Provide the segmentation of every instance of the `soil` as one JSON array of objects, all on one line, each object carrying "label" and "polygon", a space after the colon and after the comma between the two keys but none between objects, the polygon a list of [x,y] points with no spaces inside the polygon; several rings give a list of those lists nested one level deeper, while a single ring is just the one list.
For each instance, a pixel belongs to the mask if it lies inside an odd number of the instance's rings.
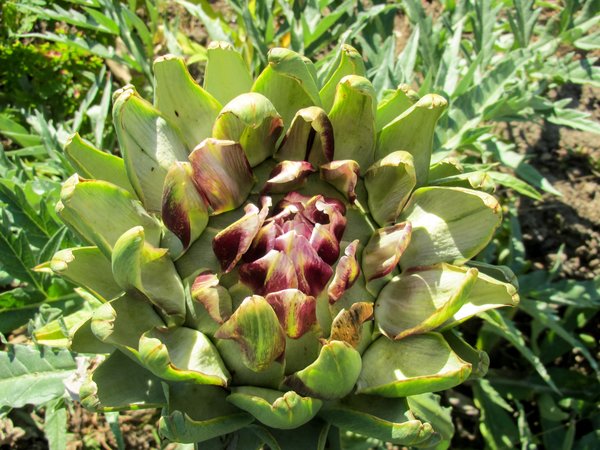
[{"label": "soil", "polygon": [[[117,438],[113,433],[104,415],[87,411],[78,402],[74,402],[69,405],[67,422],[68,426],[66,450],[109,450],[118,448]],[[12,411],[9,417],[0,421],[0,449],[35,450],[44,450],[48,448],[48,444],[41,429],[38,425],[43,422],[43,412],[25,408]],[[146,450],[161,448],[156,430],[160,414],[159,410],[124,411],[119,417],[119,423],[125,449]],[[163,450],[168,450],[175,445],[167,445]]]},{"label": "soil", "polygon": [[[550,268],[559,257],[562,264],[560,275],[565,278],[590,279],[600,276],[600,143],[597,134],[573,130],[546,122],[541,126],[530,124],[516,128],[518,133],[513,132],[517,146],[530,156],[529,162],[545,176],[562,195],[562,198],[547,193],[541,202],[524,197],[520,198],[518,211],[528,258],[533,261],[536,268]],[[556,99],[571,98],[571,106],[591,113],[593,120],[600,120],[600,87],[567,85],[552,94]],[[561,254],[558,250],[564,245]]]}]

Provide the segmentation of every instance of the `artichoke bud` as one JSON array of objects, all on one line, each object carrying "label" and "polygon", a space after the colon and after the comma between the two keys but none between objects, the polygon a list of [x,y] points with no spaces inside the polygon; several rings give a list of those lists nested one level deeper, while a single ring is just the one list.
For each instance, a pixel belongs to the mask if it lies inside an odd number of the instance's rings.
[{"label": "artichoke bud", "polygon": [[391,122],[386,125],[381,131],[378,138],[376,153],[376,159],[380,159],[395,151],[400,150],[408,151],[413,157],[417,183],[417,187],[422,186],[427,183],[433,143],[433,139],[436,123],[448,104],[444,98],[435,94],[427,94],[412,106],[403,112]]},{"label": "artichoke bud", "polygon": [[208,211],[204,200],[193,182],[193,171],[190,163],[182,162],[177,162],[172,165],[167,174],[163,188],[162,211],[162,217],[164,225],[180,240],[184,251],[202,234],[208,222]]},{"label": "artichoke bud", "polygon": [[316,167],[322,164],[328,163],[333,159],[334,145],[334,139],[333,128],[329,119],[324,110],[318,107],[314,106],[302,109],[297,112],[285,137],[276,155],[277,160],[308,161]]},{"label": "artichoke bud", "polygon": [[283,121],[271,102],[261,94],[255,93],[246,93],[235,98],[224,106],[213,125],[212,136],[217,139],[237,141],[241,145],[251,166],[254,167],[273,155],[277,143],[283,130]]},{"label": "artichoke bud", "polygon": [[[77,320],[77,330],[68,336],[73,351],[112,353],[94,372],[92,383],[82,390],[85,404],[105,411],[164,405],[159,431],[171,440],[215,447],[231,440],[275,448],[293,438],[287,430],[314,435],[307,448],[325,447],[328,438],[343,430],[405,446],[434,446],[441,432],[426,421],[418,395],[447,389],[486,372],[488,357],[462,340],[453,328],[475,315],[499,307],[516,305],[519,300],[511,270],[470,260],[488,244],[501,221],[501,208],[492,195],[472,189],[490,187],[486,172],[465,173],[457,162],[444,161],[429,168],[435,124],[448,103],[433,93],[420,98],[406,84],[385,95],[379,105],[358,51],[344,44],[320,82],[314,63],[289,49],[277,48],[269,51],[267,66],[253,83],[245,58],[225,42],[210,44],[203,88],[194,82],[181,58],[165,55],[154,64],[156,85],[154,106],[140,97],[130,85],[114,93],[113,119],[124,159],[103,153],[74,134],[65,150],[79,173],[66,181],[56,210],[64,223],[91,246],[64,250],[35,270],[54,272],[88,290],[103,303]],[[61,343],[65,341],[54,323],[39,335]]]},{"label": "artichoke bud", "polygon": [[335,99],[329,115],[334,131],[334,139],[335,145],[334,160],[344,160],[349,159],[357,161],[360,167],[368,167],[373,163],[376,137],[375,133],[374,122],[376,103],[376,95],[372,85],[366,78],[355,75],[347,75],[338,84]]},{"label": "artichoke bud", "polygon": [[143,295],[163,313],[168,324],[181,324],[185,317],[185,295],[182,283],[177,273],[174,265],[166,249],[157,248],[146,242],[144,227],[137,226],[124,233],[115,244],[112,255],[112,269],[115,280],[121,288],[129,292],[135,292]]}]

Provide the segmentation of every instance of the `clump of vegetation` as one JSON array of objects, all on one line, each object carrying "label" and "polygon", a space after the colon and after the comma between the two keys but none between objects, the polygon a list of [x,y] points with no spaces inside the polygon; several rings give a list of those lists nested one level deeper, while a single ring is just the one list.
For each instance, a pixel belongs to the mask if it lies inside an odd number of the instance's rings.
[{"label": "clump of vegetation", "polygon": [[24,43],[18,40],[0,43],[0,103],[3,108],[30,111],[37,109],[57,121],[63,121],[72,117],[93,82],[94,74],[98,72],[103,63],[101,59],[64,44],[47,42],[32,42]]}]

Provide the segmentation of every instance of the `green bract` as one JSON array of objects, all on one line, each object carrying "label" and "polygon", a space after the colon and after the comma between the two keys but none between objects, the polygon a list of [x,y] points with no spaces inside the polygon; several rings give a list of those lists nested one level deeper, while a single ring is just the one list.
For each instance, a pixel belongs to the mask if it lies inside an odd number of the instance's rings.
[{"label": "green bract", "polygon": [[155,61],[156,86],[154,105],[140,97],[132,85],[115,92],[113,115],[123,159],[101,152],[75,135],[65,148],[78,172],[65,183],[57,210],[62,220],[90,246],[58,252],[46,267],[92,293],[103,304],[90,315],[80,317],[67,338],[73,351],[108,355],[81,390],[83,404],[99,411],[163,407],[160,430],[167,439],[182,442],[211,441],[216,449],[234,433],[256,447],[315,439],[301,448],[317,448],[343,430],[400,445],[431,446],[439,438],[434,428],[410,411],[407,397],[447,389],[486,372],[487,355],[469,346],[452,327],[480,312],[518,302],[515,286],[485,273],[506,273],[481,264],[471,268],[469,261],[488,244],[501,220],[501,209],[492,195],[458,186],[438,186],[428,178],[435,124],[448,103],[435,93],[420,98],[404,85],[388,95],[379,106],[358,52],[345,45],[329,74],[320,81],[311,62],[288,49],[271,49],[267,67],[254,82],[241,56],[224,42],[210,46],[204,89],[194,82],[181,59],[168,55]]}]

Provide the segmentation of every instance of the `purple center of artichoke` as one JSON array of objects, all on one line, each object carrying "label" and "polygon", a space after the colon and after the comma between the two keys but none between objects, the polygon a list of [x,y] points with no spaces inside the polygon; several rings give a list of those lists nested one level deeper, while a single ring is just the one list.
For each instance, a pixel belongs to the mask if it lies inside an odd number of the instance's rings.
[{"label": "purple center of artichoke", "polygon": [[342,202],[321,195],[307,196],[292,191],[281,200],[267,217],[271,202],[269,197],[261,197],[262,209],[250,204],[245,207],[246,215],[218,234],[213,241],[213,249],[225,272],[231,271],[241,259],[238,269],[240,280],[253,290],[255,294],[264,295],[286,289],[297,289],[308,295],[317,297],[323,290],[333,275],[332,267],[338,259],[340,252],[340,242],[346,226],[346,209]]}]

